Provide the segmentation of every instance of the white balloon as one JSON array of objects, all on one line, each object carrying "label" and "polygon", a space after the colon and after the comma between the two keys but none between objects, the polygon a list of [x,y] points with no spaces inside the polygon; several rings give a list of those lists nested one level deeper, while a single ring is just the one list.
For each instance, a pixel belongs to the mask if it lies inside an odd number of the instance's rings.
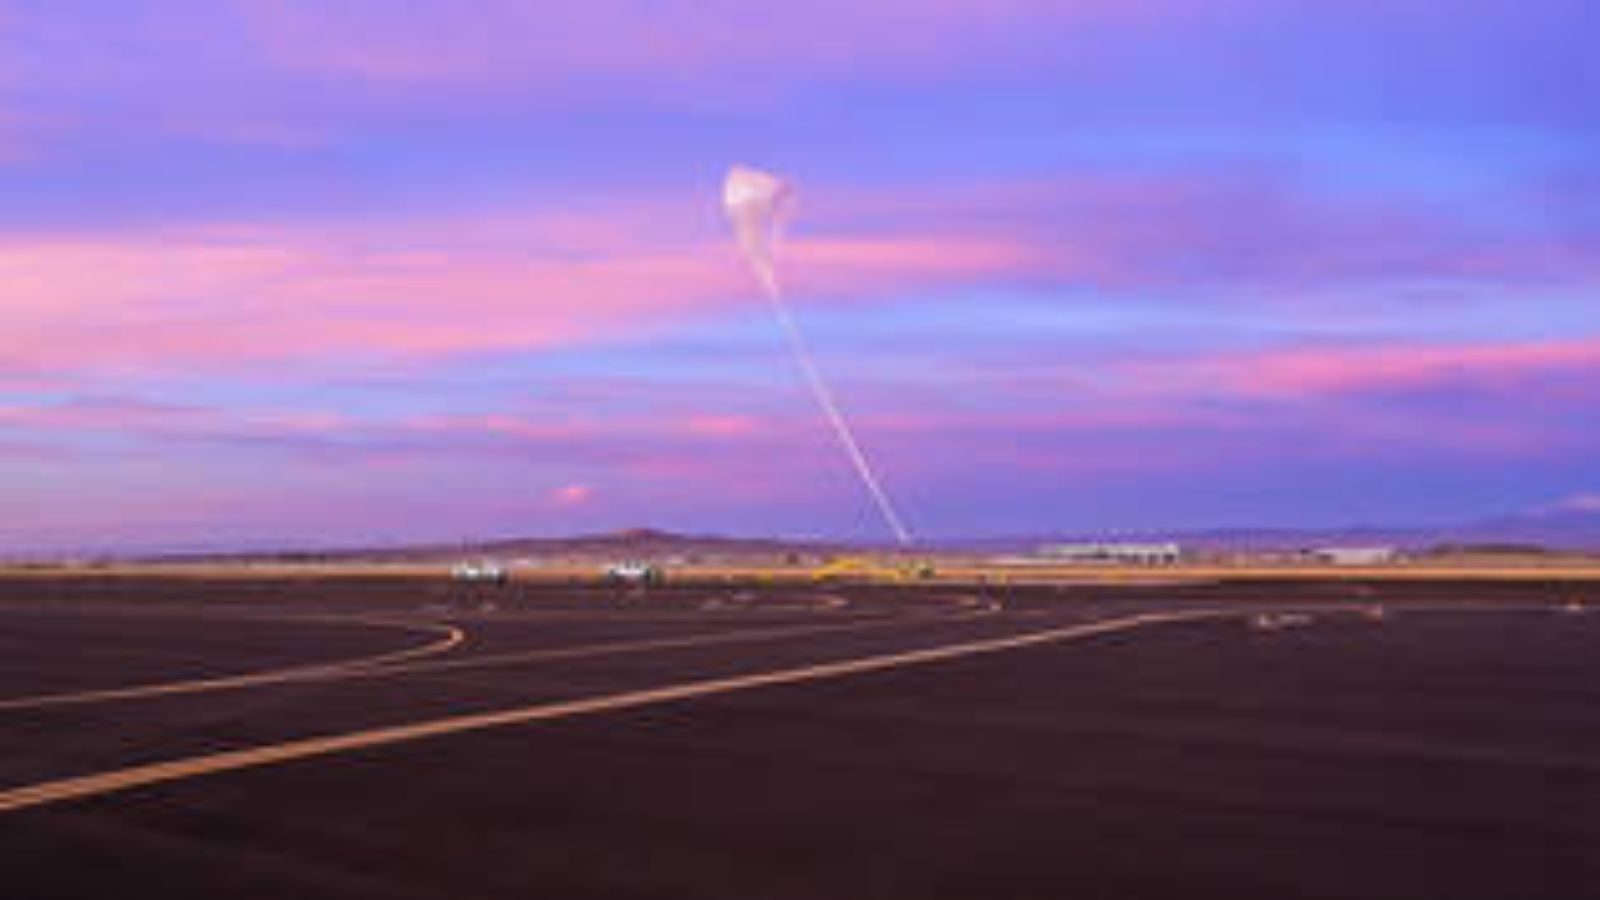
[{"label": "white balloon", "polygon": [[725,210],[733,225],[741,250],[769,291],[777,290],[773,254],[783,223],[793,204],[794,191],[787,181],[771,173],[736,165],[730,169],[725,181],[723,196]]},{"label": "white balloon", "polygon": [[785,300],[775,273],[773,254],[786,217],[793,208],[795,192],[789,182],[774,174],[735,164],[724,181],[723,203],[742,251],[762,285],[816,401],[833,428],[843,448],[891,532],[902,546],[910,544],[911,538],[814,359],[808,345]]}]

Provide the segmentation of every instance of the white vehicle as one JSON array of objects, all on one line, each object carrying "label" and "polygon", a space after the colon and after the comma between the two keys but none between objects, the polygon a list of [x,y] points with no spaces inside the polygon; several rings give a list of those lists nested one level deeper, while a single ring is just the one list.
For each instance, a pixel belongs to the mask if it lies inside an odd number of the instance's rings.
[{"label": "white vehicle", "polygon": [[662,571],[656,566],[647,562],[627,561],[608,565],[603,573],[607,582],[637,585],[648,585],[659,584],[664,578]]},{"label": "white vehicle", "polygon": [[509,580],[509,570],[503,565],[493,561],[485,560],[475,562],[469,561],[459,563],[452,567],[451,572],[452,577],[459,581],[487,582],[502,584]]}]

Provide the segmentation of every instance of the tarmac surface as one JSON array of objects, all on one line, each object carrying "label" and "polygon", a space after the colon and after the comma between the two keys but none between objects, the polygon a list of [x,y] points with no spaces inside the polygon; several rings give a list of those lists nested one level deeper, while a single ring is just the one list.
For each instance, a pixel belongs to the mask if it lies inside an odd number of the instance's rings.
[{"label": "tarmac surface", "polygon": [[1600,602],[1589,585],[1530,582],[1156,584],[1005,588],[988,585],[684,585],[641,591],[561,585],[466,586],[431,579],[0,579],[0,839],[7,897],[593,898],[1585,897],[1600,878]]}]

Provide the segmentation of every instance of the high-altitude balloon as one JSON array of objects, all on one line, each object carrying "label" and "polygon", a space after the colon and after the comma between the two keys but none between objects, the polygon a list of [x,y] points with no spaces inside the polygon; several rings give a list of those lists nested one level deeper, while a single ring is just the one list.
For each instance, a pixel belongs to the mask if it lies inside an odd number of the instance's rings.
[{"label": "high-altitude balloon", "polygon": [[810,352],[810,348],[786,302],[775,272],[774,251],[785,218],[793,206],[794,190],[785,179],[770,173],[739,165],[731,167],[724,184],[723,202],[742,252],[760,281],[817,403],[830,424],[885,523],[899,543],[906,546],[912,540]]},{"label": "high-altitude balloon", "polygon": [[784,220],[792,207],[794,192],[788,182],[773,174],[741,166],[734,166],[729,171],[724,188],[724,206],[732,224],[742,252],[770,294],[778,290],[773,263],[773,252]]}]

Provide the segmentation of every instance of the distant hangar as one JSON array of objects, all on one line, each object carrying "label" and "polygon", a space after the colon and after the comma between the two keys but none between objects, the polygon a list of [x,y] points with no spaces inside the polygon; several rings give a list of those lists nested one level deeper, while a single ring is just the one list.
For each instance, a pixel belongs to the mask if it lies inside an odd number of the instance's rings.
[{"label": "distant hangar", "polygon": [[1400,555],[1395,547],[1379,546],[1367,546],[1365,547],[1324,547],[1309,551],[1307,555],[1316,561],[1334,565],[1353,566],[1384,565],[1396,561]]},{"label": "distant hangar", "polygon": [[1133,543],[1094,542],[1090,543],[1071,543],[1046,545],[1038,549],[1037,556],[1041,558],[1064,563],[1087,564],[1166,565],[1178,564],[1182,557],[1182,550],[1177,543]]}]

